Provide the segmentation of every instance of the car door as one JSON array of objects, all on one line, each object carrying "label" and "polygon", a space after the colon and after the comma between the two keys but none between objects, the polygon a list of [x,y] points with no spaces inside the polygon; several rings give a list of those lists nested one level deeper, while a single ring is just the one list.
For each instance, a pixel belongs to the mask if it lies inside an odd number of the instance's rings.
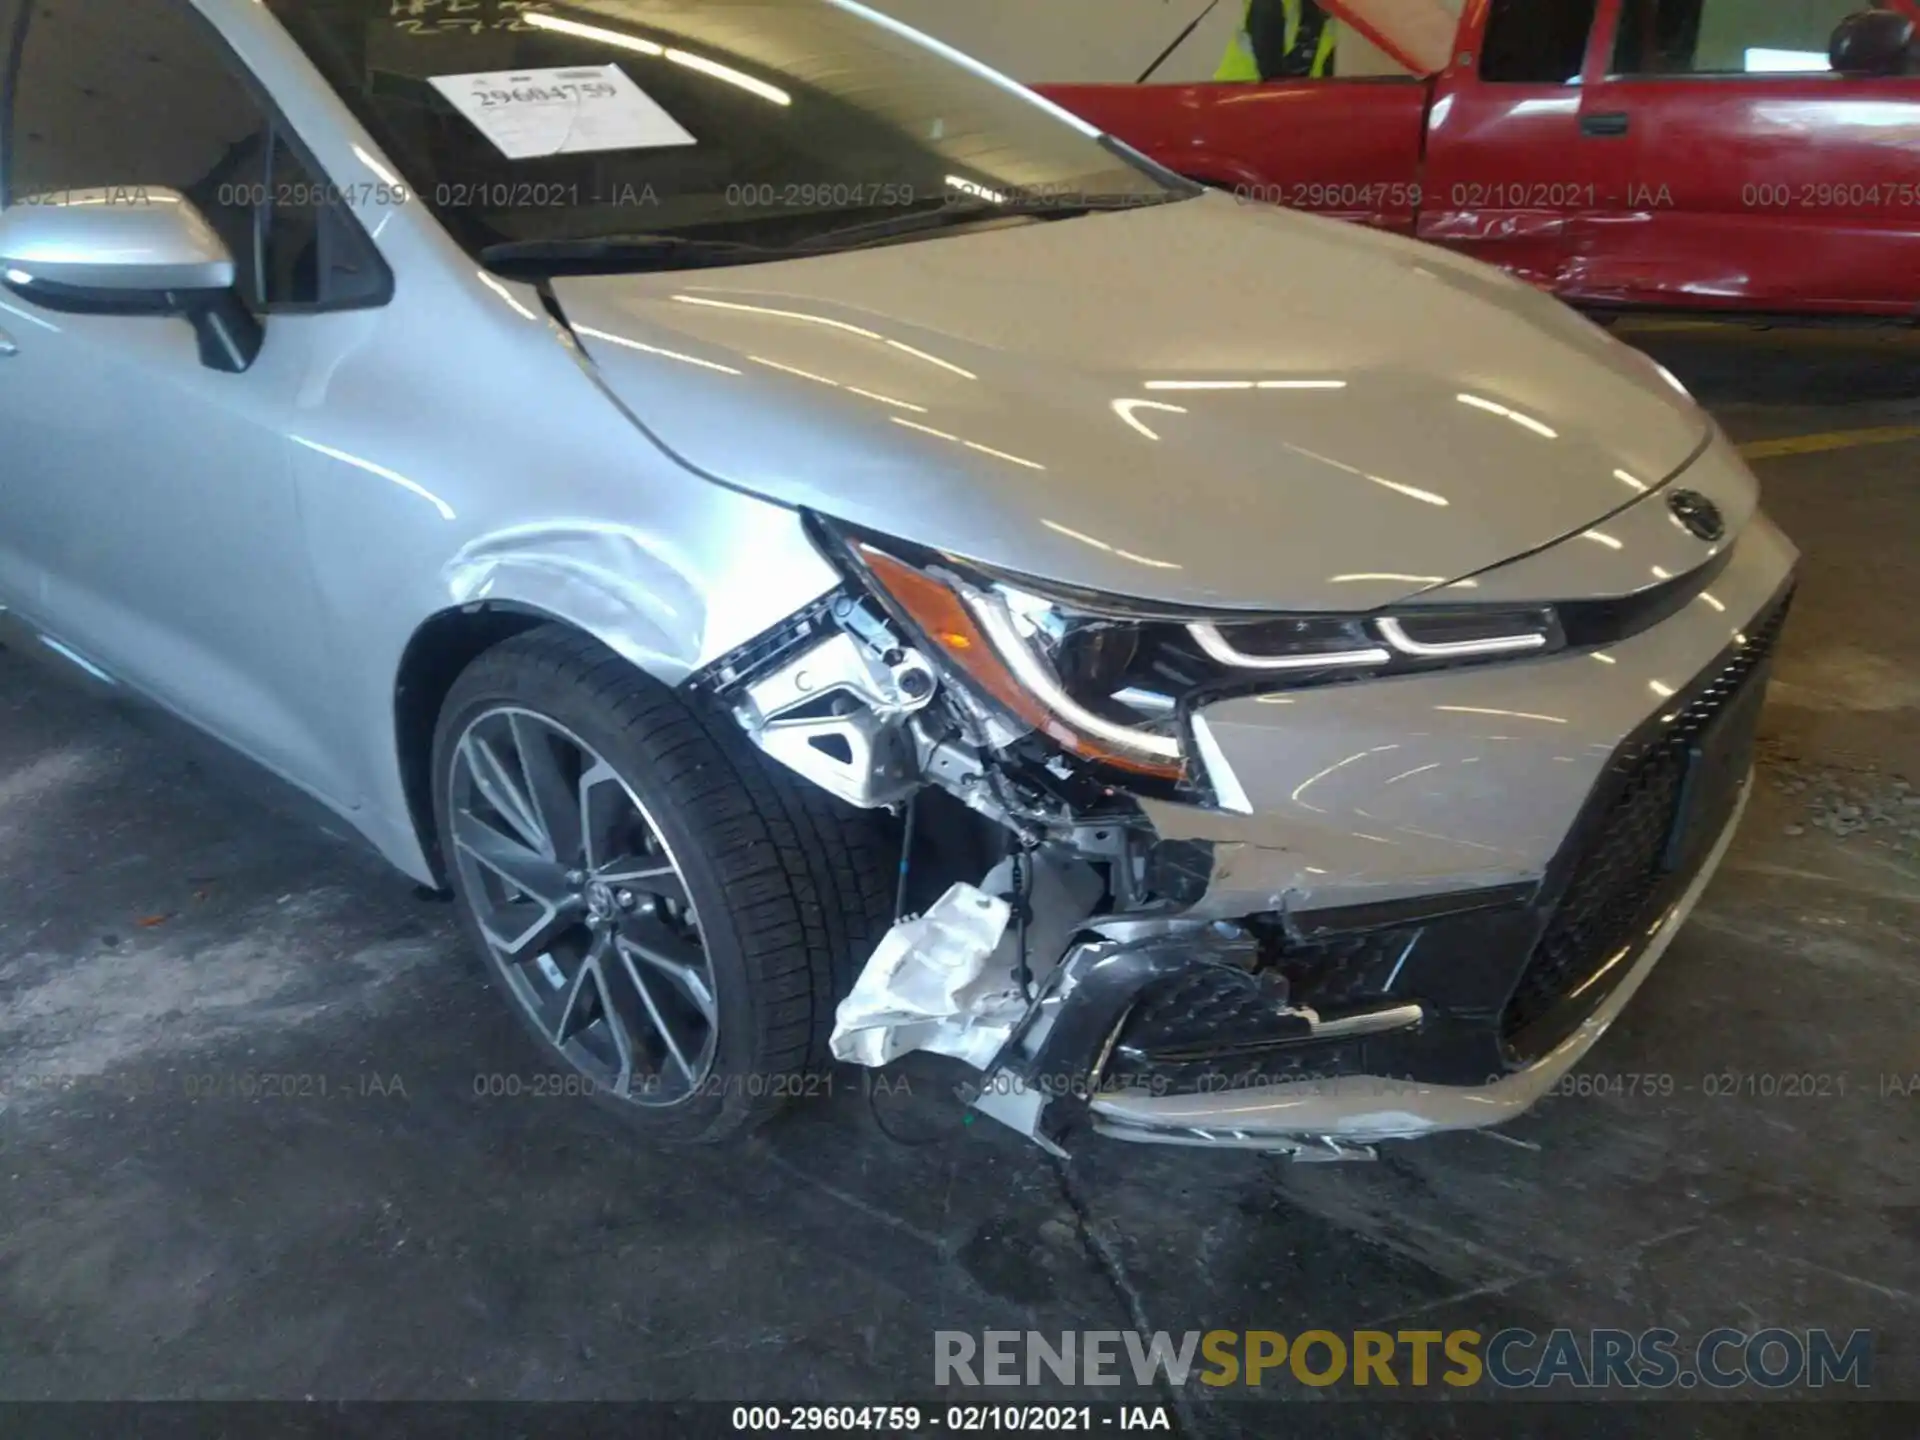
[{"label": "car door", "polygon": [[[290,473],[290,437],[302,391],[324,384],[329,325],[360,318],[324,312],[360,282],[380,279],[370,247],[361,250],[252,80],[204,17],[183,0],[35,0],[19,42],[5,122],[4,199],[8,204],[85,188],[171,186],[194,201],[234,253],[242,298],[266,319],[258,360],[243,374],[204,366],[186,321],[157,317],[49,312],[12,290],[0,291],[11,354],[0,361],[0,581],[67,654],[140,689],[312,791],[342,801],[341,770],[326,738],[332,727],[330,658]],[[360,304],[379,297],[362,282]]]},{"label": "car door", "polygon": [[1586,89],[1587,122],[1610,128],[1603,204],[1579,226],[1576,296],[1589,301],[1755,310],[1912,314],[1920,300],[1920,74],[1868,78],[1834,74],[1827,63],[1831,36],[1842,18],[1864,7],[1863,0],[1610,0],[1617,12],[1607,72]]},{"label": "car door", "polygon": [[1543,288],[1557,288],[1572,255],[1568,221],[1588,205],[1597,180],[1595,156],[1581,144],[1581,90],[1591,62],[1600,0],[1470,0],[1462,19],[1458,51],[1439,82],[1428,129],[1425,198],[1417,235],[1503,267]]}]

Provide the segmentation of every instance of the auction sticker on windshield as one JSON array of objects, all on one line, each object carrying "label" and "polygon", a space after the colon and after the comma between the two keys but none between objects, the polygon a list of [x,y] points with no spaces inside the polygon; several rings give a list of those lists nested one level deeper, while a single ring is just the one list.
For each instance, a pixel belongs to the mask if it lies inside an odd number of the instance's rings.
[{"label": "auction sticker on windshield", "polygon": [[537,69],[431,77],[431,83],[508,158],[517,160],[569,154],[696,144],[695,137],[645,92],[616,64],[602,66]]}]

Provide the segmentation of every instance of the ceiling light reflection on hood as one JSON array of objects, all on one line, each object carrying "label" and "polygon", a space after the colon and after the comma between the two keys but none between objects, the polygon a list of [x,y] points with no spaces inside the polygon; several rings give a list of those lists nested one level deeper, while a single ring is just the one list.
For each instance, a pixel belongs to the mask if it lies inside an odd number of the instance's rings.
[{"label": "ceiling light reflection on hood", "polygon": [[987,446],[938,429],[896,416],[891,418],[892,423],[951,442],[990,456],[1027,468],[1044,471],[1047,467],[1041,463]]},{"label": "ceiling light reflection on hood", "polygon": [[858,387],[848,385],[843,387],[850,393],[892,406],[923,414],[928,413],[926,407],[890,396]]},{"label": "ceiling light reflection on hood", "polygon": [[969,380],[978,380],[976,374],[950,362],[899,341],[888,338],[884,342],[889,346]]},{"label": "ceiling light reflection on hood", "polygon": [[677,294],[672,297],[676,302],[794,319],[838,329],[869,339],[879,340],[884,338],[879,333],[851,323],[809,313],[769,307],[742,302],[690,295]]},{"label": "ceiling light reflection on hood", "polygon": [[1681,395],[1690,401],[1694,398],[1686,386],[1675,373],[1665,366],[1657,361],[1651,361],[1655,369],[1664,381]]},{"label": "ceiling light reflection on hood", "polygon": [[827,377],[757,355],[748,355],[748,361],[804,379],[895,407],[921,414],[929,413],[926,407],[876,392],[845,384]]},{"label": "ceiling light reflection on hood", "polygon": [[1570,723],[1568,718],[1532,712],[1520,712],[1507,709],[1458,705],[1435,705],[1434,709],[1439,712],[1525,720],[1564,725]]},{"label": "ceiling light reflection on hood", "polygon": [[1351,382],[1337,379],[1294,379],[1282,380],[1220,379],[1216,380],[1151,380],[1144,382],[1144,389],[1163,391],[1237,391],[1260,390],[1314,391],[1345,390]]},{"label": "ceiling light reflection on hood", "polygon": [[1515,409],[1483,397],[1461,392],[1456,398],[1461,403],[1507,419],[1544,438],[1559,439],[1559,432],[1540,421]]},{"label": "ceiling light reflection on hood", "polygon": [[756,355],[748,355],[748,360],[754,363],[834,388],[840,388],[839,382],[817,374]]},{"label": "ceiling light reflection on hood", "polygon": [[1250,380],[1195,380],[1189,381],[1167,380],[1149,380],[1144,383],[1144,388],[1158,391],[1181,390],[1201,391],[1206,390],[1252,390],[1256,383]]},{"label": "ceiling light reflection on hood", "polygon": [[1284,448],[1308,458],[1421,502],[1440,507],[1448,507],[1451,503],[1446,497],[1400,482],[1387,479],[1302,447],[1287,443]]},{"label": "ceiling light reflection on hood", "polygon": [[1135,411],[1142,409],[1181,414],[1190,413],[1186,407],[1152,400],[1119,398],[1110,402],[1113,412],[1127,425],[1150,440],[1157,441],[1162,437],[1137,418]]},{"label": "ceiling light reflection on hood", "polygon": [[977,380],[977,375],[955,364],[864,327],[829,317],[810,313],[695,295],[676,294],[670,298],[677,302],[712,308],[791,319],[839,330],[866,339],[877,341],[969,380]]},{"label": "ceiling light reflection on hood", "polygon": [[739,369],[678,352],[649,345],[612,333],[584,326],[575,326],[575,334],[601,340],[614,345],[646,353],[730,375],[738,376],[744,373]]},{"label": "ceiling light reflection on hood", "polygon": [[1108,543],[1049,519],[1042,519],[1041,523],[1046,527],[1066,537],[1122,559],[1151,568],[1178,570],[1184,568],[1177,563],[1145,557],[1116,547]]}]

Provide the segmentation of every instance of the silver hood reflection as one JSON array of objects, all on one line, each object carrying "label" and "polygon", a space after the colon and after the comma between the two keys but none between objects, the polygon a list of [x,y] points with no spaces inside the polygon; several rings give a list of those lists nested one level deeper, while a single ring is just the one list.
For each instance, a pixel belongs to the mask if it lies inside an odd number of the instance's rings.
[{"label": "silver hood reflection", "polygon": [[607,382],[661,446],[707,476],[767,497],[1035,576],[1158,601],[1209,606],[1361,609],[1406,596],[1546,546],[1620,509],[1685,466],[1710,435],[1708,418],[1648,361],[1548,299],[1481,267],[1415,243],[1215,196],[1149,208],[942,235],[867,250],[745,267],[556,280],[556,298]]}]

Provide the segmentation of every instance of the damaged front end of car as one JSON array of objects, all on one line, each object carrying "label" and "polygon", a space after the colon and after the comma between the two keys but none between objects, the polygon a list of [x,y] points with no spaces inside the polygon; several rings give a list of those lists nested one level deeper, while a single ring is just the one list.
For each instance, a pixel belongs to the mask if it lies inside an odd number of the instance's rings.
[{"label": "damaged front end of car", "polygon": [[[1597,615],[1540,605],[1417,607],[1347,616],[1206,614],[1166,611],[1032,582],[959,559],[817,522],[816,542],[842,565],[843,586],[694,678],[766,753],[846,803],[901,812],[907,829],[897,919],[840,1003],[831,1045],[837,1059],[877,1068],[915,1050],[954,1056],[979,1071],[970,1104],[1058,1154],[1077,1130],[1141,1141],[1262,1149],[1304,1160],[1371,1158],[1376,1141],[1497,1123],[1523,1111],[1596,1039],[1670,940],[1717,863],[1744,802],[1751,719],[1785,598],[1658,721],[1571,768],[1546,755],[1571,807],[1540,862],[1467,838],[1453,848],[1489,852],[1485,862],[1401,874],[1382,891],[1341,886],[1249,792],[1212,723],[1366,680],[1422,680],[1508,659],[1560,655],[1599,638]],[[1301,797],[1342,769],[1402,748],[1388,741],[1318,768],[1290,792],[1301,811],[1327,812]],[[1703,778],[1690,736],[1747,727],[1720,747],[1733,761]],[[1685,853],[1672,851],[1683,787],[1695,815]],[[1650,612],[1605,620],[1620,637],[1658,622]],[[1437,704],[1434,710],[1521,715],[1478,706]],[[1443,768],[1440,759],[1380,783]]]}]

